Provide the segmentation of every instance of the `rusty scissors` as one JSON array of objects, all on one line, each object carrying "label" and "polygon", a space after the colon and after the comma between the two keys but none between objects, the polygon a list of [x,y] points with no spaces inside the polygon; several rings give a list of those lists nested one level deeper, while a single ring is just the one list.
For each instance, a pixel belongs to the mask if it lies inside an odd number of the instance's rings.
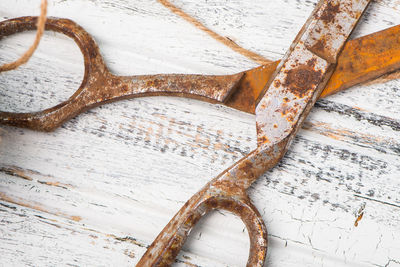
[{"label": "rusty scissors", "polygon": [[[214,209],[223,209],[233,213],[241,218],[248,229],[250,237],[250,251],[247,266],[262,266],[266,257],[267,243],[267,231],[261,216],[245,191],[259,176],[277,164],[285,154],[291,142],[318,98],[380,76],[400,68],[400,49],[399,26],[347,42],[348,38],[371,0],[321,0],[297,36],[282,60],[237,74],[221,76],[193,75],[163,75],[117,76],[109,72],[94,40],[85,30],[75,23],[67,19],[49,18],[46,23],[46,29],[63,33],[75,40],[84,56],[85,71],[81,86],[68,100],[52,108],[33,113],[18,113],[0,112],[0,123],[20,127],[44,131],[52,131],[69,119],[90,108],[109,102],[129,98],[158,95],[167,95],[188,97],[226,105],[239,110],[256,114],[257,134],[257,148],[209,182],[186,203],[157,237],[140,260],[137,266],[168,266],[173,262],[191,230],[203,215]],[[0,38],[18,32],[35,29],[37,17],[23,17],[0,22]]]}]

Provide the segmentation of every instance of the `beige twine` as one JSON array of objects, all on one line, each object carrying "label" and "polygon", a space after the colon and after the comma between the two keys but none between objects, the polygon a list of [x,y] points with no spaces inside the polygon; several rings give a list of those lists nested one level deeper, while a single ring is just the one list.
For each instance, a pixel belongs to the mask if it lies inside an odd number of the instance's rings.
[{"label": "beige twine", "polygon": [[234,42],[228,38],[220,35],[208,28],[203,24],[179,8],[170,3],[169,0],[158,0],[159,2],[171,11],[179,16],[196,27],[200,29],[209,35],[216,40],[227,46],[236,52],[260,64],[264,64],[271,63],[272,61],[254,52],[248,50],[238,45]]},{"label": "beige twine", "polygon": [[0,72],[13,70],[26,63],[31,57],[38,46],[41,38],[45,29],[45,25],[47,12],[47,0],[42,0],[41,3],[41,13],[39,19],[38,19],[36,36],[34,42],[31,46],[20,58],[13,62],[4,64],[5,65],[0,66]]},{"label": "beige twine", "polygon": [[[265,64],[273,62],[254,52],[248,50],[238,45],[230,39],[222,36],[213,31],[191,16],[172,4],[167,0],[158,0],[159,2],[171,11],[184,19],[196,27],[205,32],[213,38],[218,41],[244,56],[247,57],[260,64]],[[32,45],[20,58],[13,62],[4,64],[5,65],[0,66],[0,72],[6,71],[13,70],[17,68],[21,65],[26,63],[31,57],[37,48],[40,42],[42,36],[45,29],[46,16],[47,12],[47,0],[41,0],[41,13],[37,25],[37,31],[35,39]]]}]

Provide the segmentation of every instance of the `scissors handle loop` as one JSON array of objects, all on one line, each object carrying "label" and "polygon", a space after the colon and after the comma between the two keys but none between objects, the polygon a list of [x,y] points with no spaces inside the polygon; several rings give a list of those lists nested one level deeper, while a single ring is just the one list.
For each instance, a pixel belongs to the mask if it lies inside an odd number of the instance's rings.
[{"label": "scissors handle loop", "polygon": [[[168,95],[198,99],[210,102],[224,102],[232,93],[243,76],[243,73],[222,76],[210,75],[195,75],[171,74],[124,76],[116,76],[109,71],[102,57],[95,41],[82,27],[70,20],[50,17],[46,22],[46,30],[55,31],[66,35],[73,39],[79,47],[83,55],[85,68],[82,83],[75,93],[67,100],[51,108],[42,111],[30,113],[22,113],[0,112],[0,123],[9,125],[43,131],[52,131],[71,118],[93,107],[118,100],[145,96]],[[6,36],[36,28],[37,17],[21,17],[0,22],[0,39]]]},{"label": "scissors handle loop", "polygon": [[256,207],[252,204],[245,190],[242,186],[231,183],[227,183],[226,176],[230,175],[229,170],[235,167],[236,164],[210,182],[191,198],[179,211],[156,238],[138,263],[136,267],[153,266],[170,266],[179,252],[191,231],[202,217],[214,209],[225,210],[239,216],[246,226],[249,233],[250,241],[250,248],[247,266],[251,267],[258,266],[263,266],[267,250],[267,231],[262,218]]}]

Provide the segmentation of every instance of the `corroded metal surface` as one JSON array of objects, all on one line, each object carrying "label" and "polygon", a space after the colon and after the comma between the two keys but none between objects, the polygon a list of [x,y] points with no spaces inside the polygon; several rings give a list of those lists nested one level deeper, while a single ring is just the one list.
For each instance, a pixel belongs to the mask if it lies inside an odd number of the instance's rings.
[{"label": "corroded metal surface", "polygon": [[337,57],[349,35],[354,28],[359,18],[364,11],[370,0],[354,0],[350,1],[330,0],[322,3],[322,6],[315,15],[318,19],[306,39],[306,47],[315,54],[332,63],[337,62]]},{"label": "corroded metal surface", "polygon": [[[346,89],[350,87],[379,77],[383,75],[400,69],[400,25],[388,29],[355,39],[347,42],[339,56],[336,68],[320,97],[324,97]],[[236,91],[232,95],[224,105],[249,113],[255,113],[255,107],[256,101],[262,93],[263,89],[276,69],[280,61],[276,61],[269,64],[255,68],[245,72],[245,76],[240,81]]]},{"label": "corroded metal surface", "polygon": [[343,50],[338,59],[338,63],[334,73],[320,96],[324,97],[350,87],[379,77],[383,75],[400,69],[400,25],[347,42]]},{"label": "corroded metal surface", "polygon": [[265,65],[249,70],[245,72],[243,78],[240,80],[236,90],[232,94],[229,98],[224,104],[230,107],[246,112],[250,113],[254,113],[255,111],[256,100],[260,94],[275,71],[280,61],[276,61],[269,64]]},{"label": "corroded metal surface", "polygon": [[[263,90],[280,62],[278,61],[237,74],[221,76],[171,74],[167,75],[148,75],[124,77],[115,76],[109,73],[101,57],[96,44],[92,37],[78,25],[67,19],[50,18],[47,22],[46,29],[63,33],[74,39],[79,46],[84,56],[85,64],[85,76],[79,89],[66,101],[54,107],[36,113],[18,113],[0,112],[0,123],[44,131],[54,130],[67,120],[92,107],[120,99],[132,98],[144,96],[169,95],[193,98],[210,102],[220,103],[245,112],[254,113],[257,99],[263,94]],[[348,42],[339,57],[335,71],[321,96],[325,96],[377,77],[400,68],[400,25],[389,29],[353,40]],[[36,17],[24,17],[0,22],[0,38],[18,32],[35,29]]]},{"label": "corroded metal surface", "polygon": [[[53,130],[69,119],[88,109],[104,103],[127,98],[156,95],[172,95],[205,100],[211,102],[224,102],[242,77],[243,73],[225,76],[183,75],[151,75],[126,77],[116,76],[110,73],[103,60],[96,43],[90,35],[82,28],[71,20],[63,19],[48,18],[45,29],[62,33],[72,38],[80,48],[83,55],[85,67],[84,77],[80,87],[68,100],[54,107],[35,113],[16,113],[0,112],[0,123],[15,126],[28,128],[36,130],[49,131]],[[0,22],[0,38],[22,31],[35,29],[37,17],[22,17]]]},{"label": "corroded metal surface", "polygon": [[[251,204],[247,195],[246,190],[260,175],[277,164],[287,151],[289,145],[323,89],[334,69],[334,63],[330,62],[331,58],[323,58],[313,52],[305,45],[316,29],[323,35],[327,35],[328,28],[321,29],[314,26],[319,22],[321,14],[330,13],[325,1],[321,1],[296,38],[291,47],[277,68],[262,94],[256,109],[256,117],[258,144],[257,149],[252,152],[219,175],[191,198],[181,209],[159,235],[148,249],[136,266],[169,266],[175,258],[191,230],[199,219],[210,210],[216,208],[228,210],[239,216],[245,223],[249,232],[251,246],[247,266],[263,266],[267,248],[266,231],[258,212]],[[334,54],[338,54],[350,34],[350,29],[340,45],[327,48]],[[363,12],[361,12],[349,22],[353,28]],[[365,9],[368,3],[361,0],[359,2]],[[341,13],[352,12],[344,9],[337,12]],[[207,204],[210,199],[215,203],[211,206]],[[340,3],[354,2],[358,1],[346,0]]]}]

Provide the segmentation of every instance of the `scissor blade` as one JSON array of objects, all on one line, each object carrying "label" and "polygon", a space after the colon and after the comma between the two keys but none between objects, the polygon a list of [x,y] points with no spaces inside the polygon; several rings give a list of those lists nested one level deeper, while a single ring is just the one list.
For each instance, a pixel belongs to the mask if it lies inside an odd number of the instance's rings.
[{"label": "scissor blade", "polygon": [[[320,97],[324,97],[346,89],[355,85],[375,79],[383,75],[400,69],[400,25],[398,25],[387,29],[349,41],[348,41],[338,59],[338,63],[333,74],[324,89]],[[276,61],[266,65],[262,66],[246,71],[244,76],[236,90],[225,104],[233,108],[250,113],[255,113],[255,104],[260,95],[274,72],[280,61]]]},{"label": "scissor blade", "polygon": [[371,0],[321,0],[315,11],[310,17],[294,41],[261,94],[255,110],[256,117],[258,141],[258,147],[266,151],[273,147],[277,149],[275,154],[278,158],[283,156],[287,149],[290,142],[295,135],[333,73],[337,58],[351,33]]}]

